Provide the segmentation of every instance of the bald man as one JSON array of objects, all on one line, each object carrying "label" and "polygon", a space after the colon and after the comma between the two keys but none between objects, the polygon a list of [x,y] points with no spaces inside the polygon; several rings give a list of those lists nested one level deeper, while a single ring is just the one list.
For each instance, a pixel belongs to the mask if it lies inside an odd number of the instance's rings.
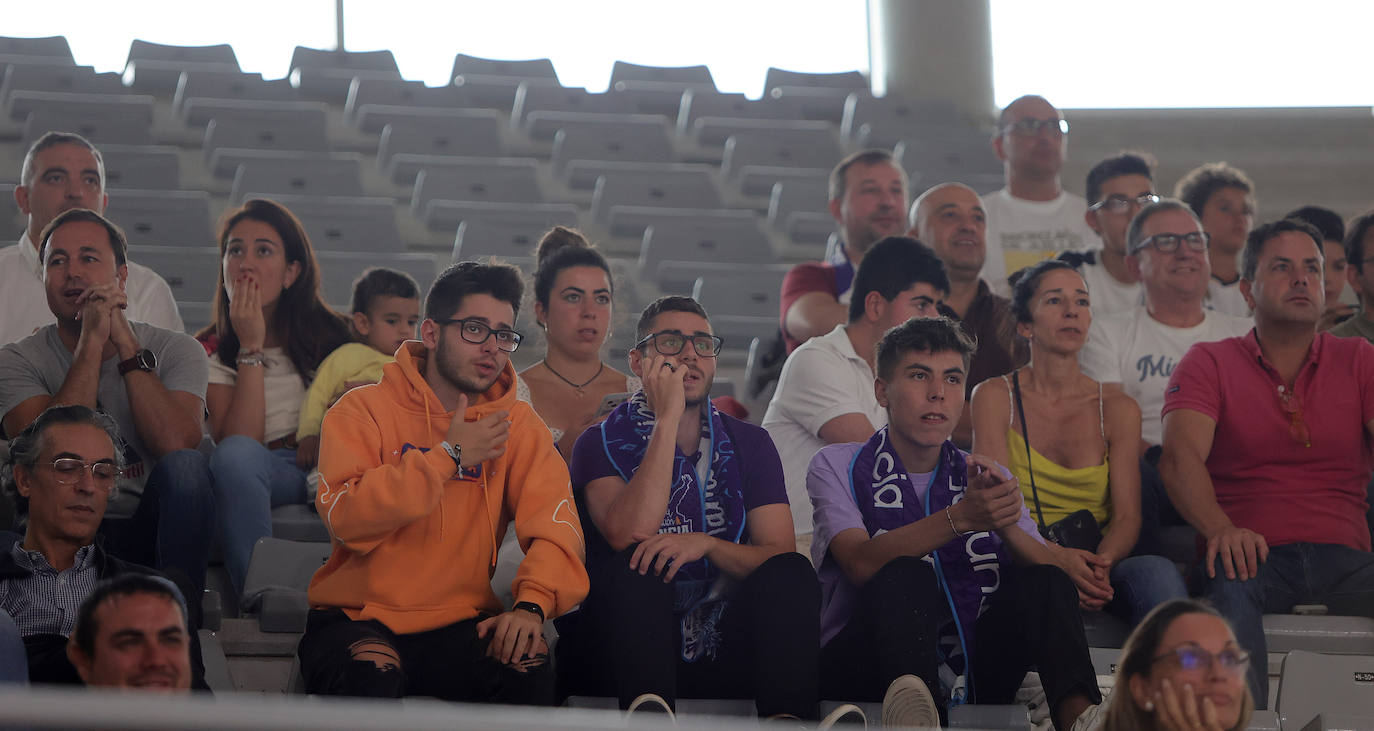
[{"label": "bald man", "polygon": [[[989,378],[1000,376],[1025,363],[1028,357],[1025,345],[1016,338],[1010,300],[994,293],[988,282],[981,275],[987,255],[985,207],[979,196],[968,186],[957,183],[944,183],[931,188],[912,204],[910,217],[912,225],[909,235],[930,247],[943,262],[949,277],[950,289],[941,306],[942,314],[960,321],[966,332],[976,338],[978,347],[972,359],[966,383],[966,397],[977,384]],[[966,399],[965,413],[952,437],[956,444],[966,448],[971,445],[972,421],[968,416]]]}]

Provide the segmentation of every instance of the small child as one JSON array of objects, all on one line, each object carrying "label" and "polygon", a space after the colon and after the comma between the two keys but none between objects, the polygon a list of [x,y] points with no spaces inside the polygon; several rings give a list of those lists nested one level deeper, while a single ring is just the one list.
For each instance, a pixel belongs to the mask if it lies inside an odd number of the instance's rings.
[{"label": "small child", "polygon": [[351,327],[356,342],[342,345],[322,361],[310,386],[300,412],[297,435],[297,463],[303,470],[313,469],[318,459],[321,425],[326,411],[344,393],[354,387],[376,383],[381,380],[383,366],[394,360],[394,354],[406,340],[415,339],[420,307],[418,285],[408,274],[385,268],[373,267],[365,270],[353,284]]}]

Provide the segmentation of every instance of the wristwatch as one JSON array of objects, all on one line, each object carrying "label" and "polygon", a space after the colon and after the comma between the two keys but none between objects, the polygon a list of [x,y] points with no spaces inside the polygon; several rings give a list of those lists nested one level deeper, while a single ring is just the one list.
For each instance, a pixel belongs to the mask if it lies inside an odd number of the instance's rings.
[{"label": "wristwatch", "polygon": [[447,441],[442,441],[439,447],[452,458],[455,464],[455,473],[462,471],[461,452],[461,447],[457,445],[452,444]]},{"label": "wristwatch", "polygon": [[545,621],[545,616],[541,607],[536,603],[528,601],[521,601],[515,603],[512,608],[514,610],[523,610],[537,615],[541,623]]},{"label": "wristwatch", "polygon": [[153,372],[157,366],[156,355],[150,350],[145,348],[139,350],[130,358],[119,363],[118,368],[119,375],[123,376],[133,371],[138,370],[146,372]]}]

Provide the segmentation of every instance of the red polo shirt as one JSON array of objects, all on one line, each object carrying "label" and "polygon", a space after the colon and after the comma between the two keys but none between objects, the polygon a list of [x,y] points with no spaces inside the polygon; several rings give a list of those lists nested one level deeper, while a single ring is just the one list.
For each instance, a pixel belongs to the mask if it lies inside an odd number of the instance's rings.
[{"label": "red polo shirt", "polygon": [[1262,356],[1254,329],[1246,336],[1193,345],[1172,374],[1161,414],[1177,409],[1191,409],[1216,420],[1213,446],[1206,462],[1220,506],[1234,524],[1262,534],[1270,546],[1301,542],[1335,544],[1370,551],[1371,543],[1366,517],[1367,484],[1371,476],[1371,445],[1365,427],[1374,417],[1374,346],[1360,338],[1341,338],[1319,333],[1298,373],[1294,388],[1310,435],[1310,448],[1295,440],[1278,391],[1282,383],[1275,368]]}]

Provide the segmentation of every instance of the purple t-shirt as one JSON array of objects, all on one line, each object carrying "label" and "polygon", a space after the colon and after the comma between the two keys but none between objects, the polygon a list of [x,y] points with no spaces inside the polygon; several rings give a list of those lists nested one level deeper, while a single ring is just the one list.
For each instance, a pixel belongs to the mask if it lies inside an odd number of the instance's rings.
[{"label": "purple t-shirt", "polygon": [[[728,435],[733,440],[737,462],[741,470],[741,488],[746,511],[768,504],[788,504],[782,466],[777,451],[768,434],[763,428],[721,413]],[[589,482],[600,478],[620,475],[604,450],[600,428],[593,427],[585,431],[576,442],[570,459],[570,470],[572,487],[580,502],[583,490]],[[595,531],[584,509],[583,524],[589,538],[587,548],[589,561],[596,555],[610,549]],[[741,542],[748,542],[748,522],[741,536]],[[688,455],[690,462],[696,463],[700,455]]]},{"label": "purple t-shirt", "polygon": [[[852,613],[856,590],[839,565],[828,553],[829,543],[840,532],[853,528],[867,531],[850,482],[849,471],[855,454],[863,447],[863,443],[830,444],[817,452],[810,464],[805,483],[813,506],[814,530],[811,551],[822,591],[821,644],[825,645],[846,625]],[[924,500],[933,473],[910,473],[911,483],[919,499]],[[1042,542],[1037,527],[1024,504],[1017,527]],[[928,554],[922,560],[931,561]]]}]

